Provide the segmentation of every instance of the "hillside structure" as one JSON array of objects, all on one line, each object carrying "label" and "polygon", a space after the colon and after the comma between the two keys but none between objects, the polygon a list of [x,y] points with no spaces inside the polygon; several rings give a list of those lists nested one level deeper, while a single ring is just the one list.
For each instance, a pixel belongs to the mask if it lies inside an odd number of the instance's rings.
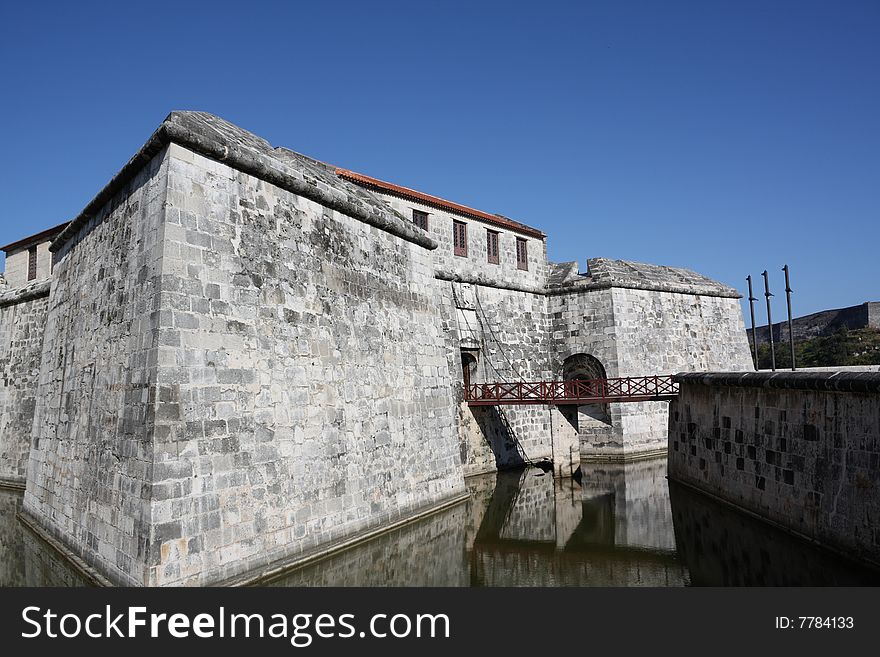
[{"label": "hillside structure", "polygon": [[0,287],[0,480],[25,488],[22,516],[29,526],[105,583],[148,586],[243,582],[454,503],[466,495],[464,476],[530,463],[551,462],[555,476],[568,476],[582,459],[625,460],[667,452],[667,402],[658,401],[562,406],[469,406],[463,394],[466,382],[599,379],[698,371],[740,371],[753,369],[736,290],[685,269],[597,258],[581,273],[576,263],[550,263],[544,232],[525,224],[317,161],[268,142],[208,113],[174,111],[124,167],[73,221],[7,246],[7,274]]},{"label": "hillside structure", "polygon": [[[802,341],[817,337],[830,335],[842,329],[855,330],[867,327],[871,328],[880,329],[880,302],[872,301],[844,308],[825,310],[803,316],[792,318],[792,329],[795,341]],[[772,324],[774,342],[783,342],[789,340],[788,322],[784,321]],[[755,327],[754,331],[760,344],[769,342],[769,330],[767,325]],[[749,340],[752,340],[752,329],[748,329]]]}]

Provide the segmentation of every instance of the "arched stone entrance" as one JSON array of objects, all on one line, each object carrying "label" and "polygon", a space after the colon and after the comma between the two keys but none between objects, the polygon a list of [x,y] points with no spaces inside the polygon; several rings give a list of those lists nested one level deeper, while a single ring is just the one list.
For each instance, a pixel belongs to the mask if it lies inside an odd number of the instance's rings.
[{"label": "arched stone entrance", "polygon": [[471,384],[476,382],[477,360],[476,354],[471,350],[463,350],[461,352],[461,358],[463,382],[466,390]]},{"label": "arched stone entrance", "polygon": [[[608,404],[585,404],[580,406],[568,405],[559,407],[562,414],[578,432],[581,436],[594,434],[600,431],[605,433],[611,425],[611,416]],[[562,379],[567,381],[576,380],[584,380],[607,379],[606,369],[598,359],[588,353],[577,353],[566,358],[562,366]]]},{"label": "arched stone entrance", "polygon": [[605,369],[601,362],[592,355],[584,353],[580,353],[572,355],[565,359],[563,366],[563,380],[578,380],[605,379],[607,376]]}]

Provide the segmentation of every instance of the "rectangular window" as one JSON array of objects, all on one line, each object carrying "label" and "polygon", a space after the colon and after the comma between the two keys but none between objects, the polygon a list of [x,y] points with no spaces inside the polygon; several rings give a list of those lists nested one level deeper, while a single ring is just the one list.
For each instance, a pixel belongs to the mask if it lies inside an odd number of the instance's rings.
[{"label": "rectangular window", "polygon": [[28,280],[32,280],[36,279],[37,273],[37,246],[35,245],[29,248],[28,253]]},{"label": "rectangular window", "polygon": [[417,209],[412,209],[412,220],[415,225],[420,228],[427,231],[428,229],[428,213]]},{"label": "rectangular window", "polygon": [[517,237],[516,244],[517,268],[521,270],[528,270],[528,258],[527,243],[526,239]]},{"label": "rectangular window", "polygon": [[467,223],[454,220],[453,225],[454,251],[454,255],[466,257],[467,255]]},{"label": "rectangular window", "polygon": [[487,259],[490,264],[499,264],[499,232],[487,229]]}]

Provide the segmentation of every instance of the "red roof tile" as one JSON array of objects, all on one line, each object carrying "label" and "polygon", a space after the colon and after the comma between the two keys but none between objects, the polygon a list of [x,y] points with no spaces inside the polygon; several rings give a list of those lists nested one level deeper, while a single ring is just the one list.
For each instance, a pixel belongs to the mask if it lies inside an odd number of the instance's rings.
[{"label": "red roof tile", "polygon": [[423,203],[429,206],[459,214],[480,220],[496,226],[505,228],[541,239],[545,237],[544,233],[539,230],[505,217],[491,214],[434,196],[345,169],[337,168],[336,174],[355,183],[360,184],[378,191],[395,195]]},{"label": "red roof tile", "polygon": [[0,247],[0,251],[8,252],[14,250],[33,244],[53,239],[59,233],[71,222],[65,222],[58,225],[40,232],[23,238],[4,246]]}]

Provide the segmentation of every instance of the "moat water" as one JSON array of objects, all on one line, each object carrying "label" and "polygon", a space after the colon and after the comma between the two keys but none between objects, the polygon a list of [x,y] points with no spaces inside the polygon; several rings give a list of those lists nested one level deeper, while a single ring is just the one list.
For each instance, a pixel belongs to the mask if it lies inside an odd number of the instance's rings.
[{"label": "moat water", "polygon": [[[665,459],[624,464],[584,464],[582,481],[556,480],[536,469],[469,478],[470,500],[312,564],[288,572],[269,583],[275,586],[779,586],[880,585],[880,576],[667,480]],[[34,537],[16,518],[22,493],[0,489],[0,586],[61,586],[82,584],[78,576],[53,550]]]}]

